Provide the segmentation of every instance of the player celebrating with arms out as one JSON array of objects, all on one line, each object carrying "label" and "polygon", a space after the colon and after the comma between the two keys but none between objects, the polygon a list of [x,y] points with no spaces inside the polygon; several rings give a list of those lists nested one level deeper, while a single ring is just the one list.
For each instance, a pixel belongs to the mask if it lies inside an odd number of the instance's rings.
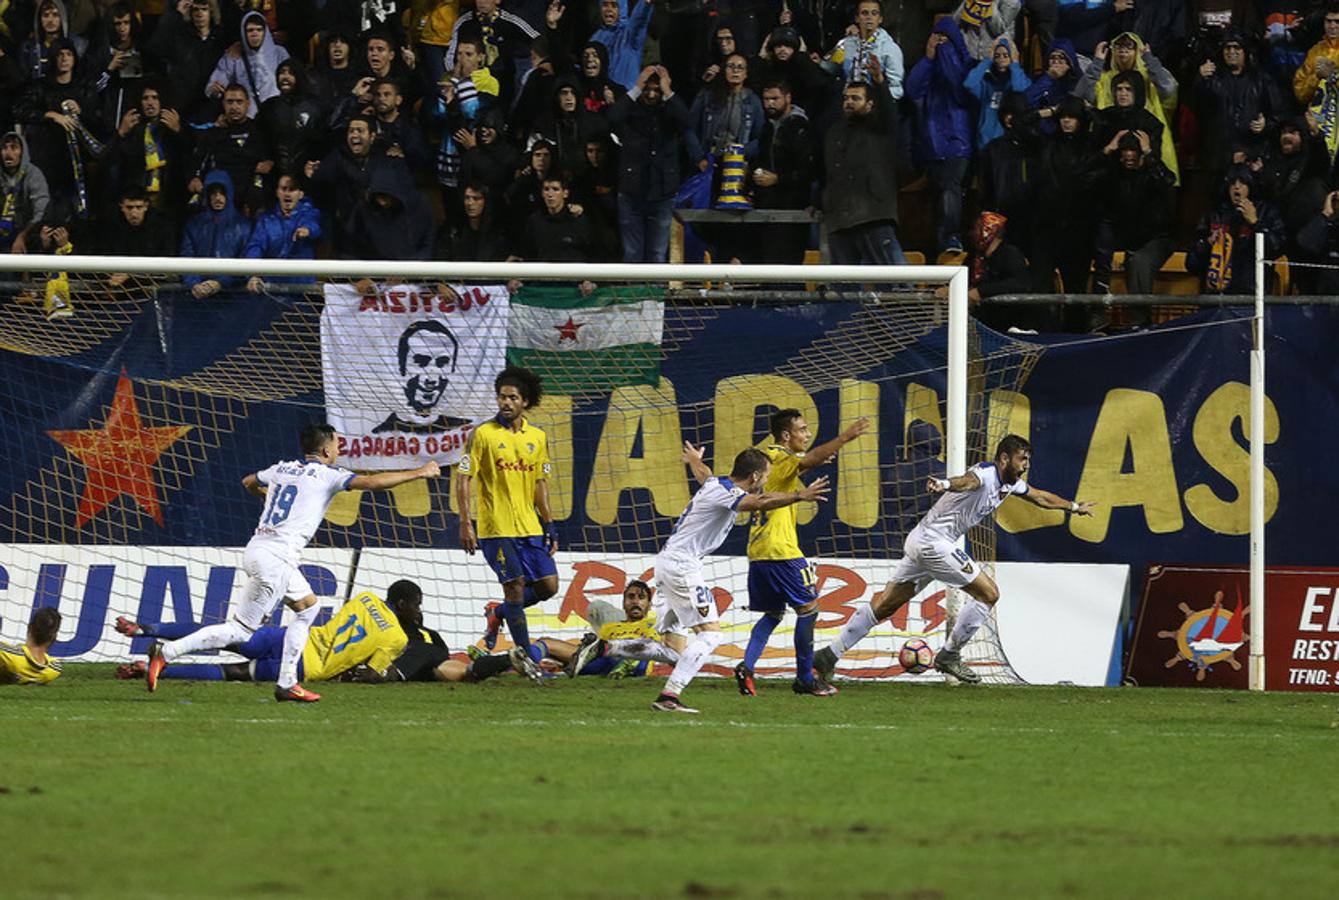
[{"label": "player celebrating with arms out", "polygon": [[981,677],[961,661],[960,652],[985,620],[1000,596],[997,584],[957,543],[966,532],[993,512],[1009,495],[1017,496],[1043,509],[1062,509],[1078,515],[1088,516],[1095,503],[1064,500],[1021,479],[1030,469],[1031,447],[1027,439],[1011,434],[999,441],[993,462],[983,462],[961,475],[947,479],[929,478],[928,491],[942,495],[905,539],[904,554],[885,589],[869,605],[856,610],[834,641],[815,656],[815,668],[824,680],[831,680],[838,660],[880,622],[888,618],[934,579],[948,586],[963,589],[969,595],[944,646],[935,657],[935,668],[964,682],[979,683]]},{"label": "player celebrating with arms out", "polygon": [[659,628],[665,634],[665,643],[679,655],[665,688],[651,705],[653,710],[692,713],[699,711],[681,704],[680,694],[725,637],[720,629],[715,600],[702,574],[704,558],[720,547],[735,524],[737,513],[774,510],[803,501],[821,501],[827,498],[828,479],[824,476],[797,490],[785,493],[762,492],[772,466],[766,454],[752,447],[737,454],[729,477],[715,477],[703,461],[703,449],[686,442],[682,460],[687,463],[701,486],[679,518],[654,564]]},{"label": "player celebrating with arms out", "polygon": [[[503,604],[488,609],[484,643],[490,651],[495,645],[501,621],[506,621],[513,642],[538,662],[531,650],[525,609],[555,595],[559,584],[554,557],[558,546],[548,494],[549,459],[545,432],[526,421],[525,412],[539,405],[543,385],[539,376],[523,367],[508,366],[494,379],[499,414],[473,431],[468,448],[458,464],[455,488],[459,511],[461,547],[471,555],[479,548],[503,587]],[[471,484],[476,478],[479,483],[478,536],[471,519]]]},{"label": "player celebrating with arms out", "polygon": [[299,556],[317,530],[334,495],[344,490],[387,490],[414,479],[435,477],[441,473],[437,462],[429,462],[416,469],[359,475],[337,466],[339,438],[333,427],[325,424],[309,424],[299,434],[304,459],[283,461],[243,478],[242,483],[249,492],[267,499],[258,525],[244,552],[244,568],[249,578],[240,605],[229,621],[205,627],[177,640],[152,645],[145,674],[149,691],[156,691],[163,668],[185,655],[246,642],[257,630],[280,598],[296,615],[285,631],[275,693],[277,701],[315,702],[321,698],[298,683],[297,670],[313,623],[319,610],[313,590],[299,570]]},{"label": "player celebrating with arms out", "polygon": [[[789,506],[770,512],[756,512],[750,520],[748,588],[750,610],[764,614],[753,627],[743,660],[733,671],[741,695],[756,696],[753,668],[789,605],[796,613],[795,643],[796,677],[791,688],[798,694],[827,696],[837,692],[834,687],[813,677],[813,635],[818,613],[817,584],[814,570],[799,549],[795,506]],[[787,408],[773,413],[768,424],[775,443],[765,451],[772,465],[764,490],[788,493],[801,488],[800,473],[828,462],[841,447],[860,436],[869,426],[868,418],[860,418],[835,438],[806,452],[813,437],[809,426],[799,409]]]}]

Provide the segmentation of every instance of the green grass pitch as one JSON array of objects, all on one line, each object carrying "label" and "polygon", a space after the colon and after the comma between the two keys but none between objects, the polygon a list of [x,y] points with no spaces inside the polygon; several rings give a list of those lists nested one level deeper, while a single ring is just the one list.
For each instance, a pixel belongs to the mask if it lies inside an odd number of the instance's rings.
[{"label": "green grass pitch", "polygon": [[157,695],[110,678],[110,666],[73,666],[49,688],[0,688],[0,809],[5,897],[364,897],[885,897],[917,899],[991,897],[1335,897],[1339,895],[1339,743],[1333,695],[1162,690],[846,684],[835,699],[796,697],[785,683],[764,682],[759,698],[742,698],[723,680],[699,681],[687,694],[701,716],[657,714],[647,708],[660,681],[562,680],[536,688],[512,676],[481,685],[320,686],[326,700],[313,706],[275,705],[268,685],[164,683]]}]

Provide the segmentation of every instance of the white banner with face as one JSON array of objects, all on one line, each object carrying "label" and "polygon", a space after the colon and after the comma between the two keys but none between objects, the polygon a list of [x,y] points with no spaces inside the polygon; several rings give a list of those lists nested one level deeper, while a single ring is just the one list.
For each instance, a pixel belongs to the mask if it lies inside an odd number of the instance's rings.
[{"label": "white banner with face", "polygon": [[322,362],[327,420],[340,434],[341,463],[359,471],[412,468],[432,459],[445,466],[456,463],[475,424],[496,414],[493,377],[505,367],[509,302],[506,286],[451,286],[446,292],[427,285],[376,285],[366,294],[352,284],[327,284],[321,323]]}]

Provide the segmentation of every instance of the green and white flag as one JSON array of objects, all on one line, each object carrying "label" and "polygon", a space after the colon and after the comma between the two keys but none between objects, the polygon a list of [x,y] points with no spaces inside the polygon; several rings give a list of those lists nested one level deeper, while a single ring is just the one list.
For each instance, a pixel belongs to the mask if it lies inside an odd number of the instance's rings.
[{"label": "green and white flag", "polygon": [[528,367],[544,377],[546,390],[564,394],[600,391],[631,384],[654,384],[658,383],[664,314],[663,288],[647,285],[597,288],[589,297],[582,297],[576,286],[527,285],[511,298],[507,353],[508,363]]}]

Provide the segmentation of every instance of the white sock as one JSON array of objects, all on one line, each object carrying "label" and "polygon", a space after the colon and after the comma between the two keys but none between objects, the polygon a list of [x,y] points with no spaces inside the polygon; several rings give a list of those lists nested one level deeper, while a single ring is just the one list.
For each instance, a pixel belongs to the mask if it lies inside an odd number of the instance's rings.
[{"label": "white sock", "polygon": [[637,638],[635,639],[615,639],[607,642],[608,654],[622,658],[646,660],[676,665],[680,658],[679,653],[666,645],[648,638]]},{"label": "white sock", "polygon": [[666,684],[663,692],[678,696],[695,676],[712,653],[725,639],[724,633],[719,631],[705,631],[696,635],[688,644],[679,656],[678,661]]},{"label": "white sock", "polygon": [[946,642],[944,649],[953,652],[959,652],[989,616],[991,611],[991,606],[973,598],[968,598],[960,608],[952,633]]},{"label": "white sock", "polygon": [[164,660],[169,664],[184,656],[203,651],[219,649],[248,640],[253,634],[234,619],[222,623],[206,626],[184,637],[163,644],[161,650]]},{"label": "white sock", "polygon": [[287,626],[277,683],[280,688],[292,688],[297,682],[297,669],[311,626],[319,611],[319,605],[315,604],[297,613],[293,621]]},{"label": "white sock", "polygon": [[859,608],[843,627],[836,639],[827,647],[838,659],[867,635],[878,623],[871,604]]}]

